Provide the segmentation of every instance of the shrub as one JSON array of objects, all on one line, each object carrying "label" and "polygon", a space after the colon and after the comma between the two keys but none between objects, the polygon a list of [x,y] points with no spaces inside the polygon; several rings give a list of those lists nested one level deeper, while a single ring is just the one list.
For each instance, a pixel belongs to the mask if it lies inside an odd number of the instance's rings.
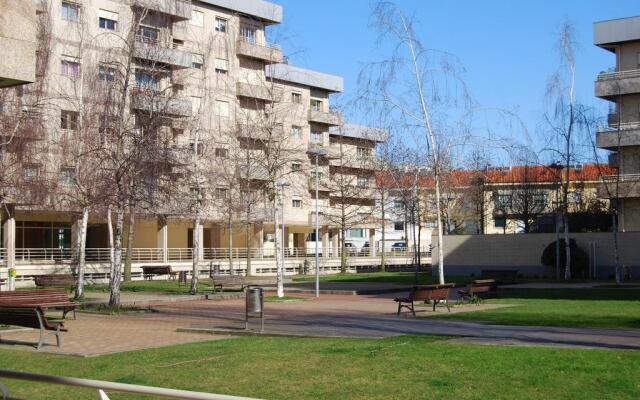
[{"label": "shrub", "polygon": [[[589,258],[586,252],[577,246],[575,239],[570,239],[571,263],[570,269],[571,271],[571,276],[574,278],[580,277],[585,278],[587,274],[589,266]],[[556,247],[555,248],[556,243],[555,241],[547,245],[542,254],[541,263],[546,266],[555,267]],[[560,239],[560,268],[564,269],[566,265],[566,258],[565,243],[564,239]]]}]

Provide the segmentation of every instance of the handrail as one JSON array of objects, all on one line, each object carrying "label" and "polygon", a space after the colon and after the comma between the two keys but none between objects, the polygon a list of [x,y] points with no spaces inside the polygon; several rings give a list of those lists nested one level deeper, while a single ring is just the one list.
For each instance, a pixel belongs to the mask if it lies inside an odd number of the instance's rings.
[{"label": "handrail", "polygon": [[619,131],[631,130],[640,129],[640,122],[626,122],[628,123],[624,123],[616,124],[618,123],[610,124],[606,126],[599,126],[597,132],[604,133],[609,133]]},{"label": "handrail", "polygon": [[636,181],[640,181],[640,174],[621,174],[619,175],[612,175],[602,176],[602,181],[607,182],[613,182],[618,181],[623,182]]},{"label": "handrail", "polygon": [[0,377],[10,379],[15,379],[60,385],[80,387],[94,389],[98,391],[98,398],[109,400],[104,391],[108,391],[126,393],[133,393],[151,396],[159,396],[169,398],[173,398],[191,400],[255,400],[257,399],[251,398],[191,391],[156,387],[122,383],[69,377],[39,374],[6,370],[0,370]]},{"label": "handrail", "polygon": [[602,73],[598,74],[597,79],[599,81],[615,79],[627,78],[638,77],[640,76],[640,68],[635,70],[630,70],[614,72],[610,72]]},{"label": "handrail", "polygon": [[274,43],[270,43],[265,41],[263,42],[259,42],[255,37],[253,38],[242,35],[239,35],[238,40],[242,42],[257,46],[278,50],[281,48],[280,45]]}]

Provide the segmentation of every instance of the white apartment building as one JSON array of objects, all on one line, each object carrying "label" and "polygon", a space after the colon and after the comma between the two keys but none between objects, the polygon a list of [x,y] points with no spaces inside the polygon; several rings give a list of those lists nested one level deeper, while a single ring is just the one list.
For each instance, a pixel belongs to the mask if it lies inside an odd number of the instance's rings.
[{"label": "white apartment building", "polygon": [[[17,266],[19,275],[30,276],[72,266],[83,200],[88,198],[77,183],[83,181],[87,193],[100,177],[100,165],[79,163],[80,148],[104,142],[116,131],[130,135],[129,142],[144,143],[143,149],[133,147],[111,152],[111,162],[129,169],[127,153],[136,154],[141,178],[133,193],[143,192],[152,181],[161,188],[136,201],[133,243],[133,263],[188,263],[193,251],[200,251],[204,263],[229,256],[227,248],[235,248],[236,258],[243,258],[241,249],[249,248],[261,257],[273,250],[274,210],[262,193],[276,173],[280,205],[284,215],[284,245],[289,255],[305,256],[314,248],[316,153],[318,161],[321,243],[323,257],[337,256],[341,227],[350,233],[357,228],[376,238],[374,159],[376,144],[386,139],[383,132],[344,123],[340,114],[331,108],[331,95],[343,91],[343,78],[286,64],[281,47],[267,42],[268,27],[282,22],[282,6],[262,0],[34,0],[37,30],[35,83],[2,93],[2,130],[12,131],[18,145],[2,148],[4,167],[2,201],[4,206],[1,257],[4,267]],[[86,252],[95,276],[103,275],[109,242],[104,203],[90,205]],[[202,228],[198,230],[199,248],[194,250],[193,220],[185,196],[161,197],[168,188],[192,191],[194,165],[202,179]],[[254,194],[261,199],[244,219],[241,203]],[[111,198],[110,190],[94,189],[89,198]],[[254,166],[232,164],[240,153]]]}]

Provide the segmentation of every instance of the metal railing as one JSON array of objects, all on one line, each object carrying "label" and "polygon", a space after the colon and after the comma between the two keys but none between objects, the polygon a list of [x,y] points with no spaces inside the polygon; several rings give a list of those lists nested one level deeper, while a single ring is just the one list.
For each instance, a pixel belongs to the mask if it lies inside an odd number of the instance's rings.
[{"label": "metal railing", "polygon": [[4,261],[6,257],[6,249],[4,248],[0,248],[0,261]]},{"label": "metal railing", "polygon": [[[275,259],[275,249],[271,247],[266,248],[252,248],[248,252],[247,248],[203,248],[201,260],[206,261],[234,259],[245,259],[249,258],[256,259]],[[42,261],[57,262],[72,261],[74,257],[74,249],[68,248],[17,248],[16,253],[16,260],[23,262]],[[132,252],[132,263],[160,263],[165,262],[163,248],[134,248]],[[111,258],[111,248],[85,248],[85,258],[87,262],[92,263],[100,262],[105,263],[109,262]],[[167,262],[190,262],[193,258],[193,248],[167,248]],[[315,247],[311,245],[307,247],[284,247],[284,255],[286,259],[302,259],[315,256]],[[349,258],[377,257],[381,255],[382,249],[377,249],[373,253],[369,247],[357,248],[348,247],[344,250]],[[393,248],[384,250],[386,255],[393,257],[413,257],[413,248]],[[328,247],[325,252],[321,247],[319,251],[324,258],[340,258],[343,252],[342,248]],[[420,253],[425,256],[429,257],[431,253],[429,248],[421,248]],[[0,249],[0,260],[6,258],[6,249]],[[122,248],[122,258],[126,257],[127,249]]]},{"label": "metal railing", "polygon": [[621,131],[630,130],[640,129],[640,122],[627,122],[629,123],[624,123],[616,124],[618,123],[609,124],[605,126],[599,126],[597,131],[600,132],[615,132],[619,130]]},{"label": "metal railing", "polygon": [[[250,398],[190,391],[184,390],[163,388],[96,380],[57,376],[4,370],[0,370],[0,377],[10,379],[16,379],[42,383],[87,388],[97,390],[97,398],[103,400],[110,400],[105,392],[134,393],[149,396],[193,400],[257,400]],[[9,393],[0,393],[3,396],[8,398]],[[75,397],[70,394],[69,398]]]},{"label": "metal railing", "polygon": [[640,68],[635,70],[631,70],[614,72],[606,72],[598,74],[597,79],[599,81],[617,79],[627,78],[640,77]]},{"label": "metal railing", "polygon": [[280,50],[280,45],[274,43],[270,43],[265,41],[260,41],[254,36],[255,37],[250,37],[242,35],[238,35],[238,41],[245,43],[247,43],[253,45],[267,48],[271,49]]}]

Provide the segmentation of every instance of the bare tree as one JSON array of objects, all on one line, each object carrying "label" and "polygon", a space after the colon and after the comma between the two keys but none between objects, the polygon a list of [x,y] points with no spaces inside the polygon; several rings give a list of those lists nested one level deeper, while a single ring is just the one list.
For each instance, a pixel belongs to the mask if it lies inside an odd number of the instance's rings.
[{"label": "bare tree", "polygon": [[[459,98],[466,96],[466,90],[458,75],[455,60],[445,53],[429,50],[415,34],[412,20],[406,17],[396,4],[384,1],[377,3],[374,9],[376,27],[380,30],[381,44],[387,40],[394,52],[387,59],[370,65],[360,74],[359,82],[363,90],[362,97],[372,104],[384,109],[389,118],[396,119],[396,125],[407,127],[424,139],[424,148],[428,156],[428,161],[434,180],[437,215],[441,215],[441,181],[443,162],[451,148],[451,144],[457,137],[457,132],[444,109],[438,107],[446,104],[449,111],[457,110],[467,103]],[[439,281],[444,284],[443,227],[439,218],[437,225],[439,254],[438,267]]]}]

